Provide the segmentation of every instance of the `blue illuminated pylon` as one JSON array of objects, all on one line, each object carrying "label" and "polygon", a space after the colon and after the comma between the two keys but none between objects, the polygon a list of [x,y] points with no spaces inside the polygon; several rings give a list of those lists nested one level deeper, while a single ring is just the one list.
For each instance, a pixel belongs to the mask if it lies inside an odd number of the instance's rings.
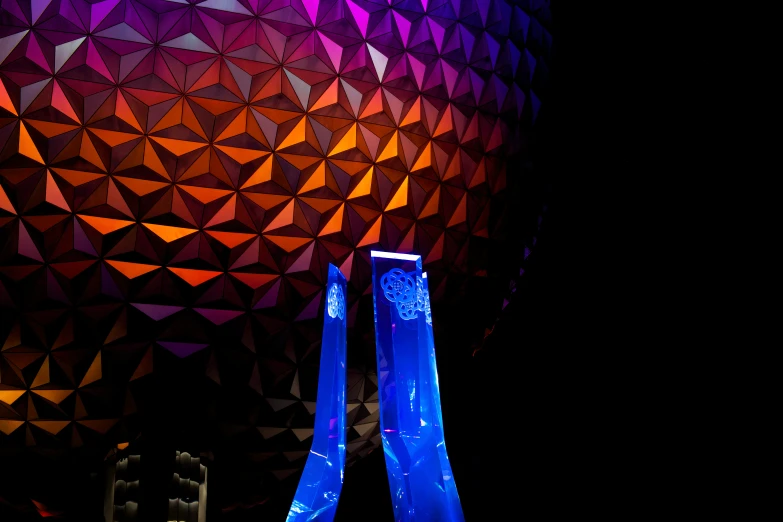
[{"label": "blue illuminated pylon", "polygon": [[422,273],[420,256],[372,251],[372,259],[377,365],[382,439],[396,522],[465,521],[445,446],[427,280]]},{"label": "blue illuminated pylon", "polygon": [[287,518],[287,522],[319,521],[328,522],[334,518],[342,488],[345,458],[346,414],[346,280],[338,268],[330,263],[327,286],[327,297],[325,310],[313,440],[309,455]]}]

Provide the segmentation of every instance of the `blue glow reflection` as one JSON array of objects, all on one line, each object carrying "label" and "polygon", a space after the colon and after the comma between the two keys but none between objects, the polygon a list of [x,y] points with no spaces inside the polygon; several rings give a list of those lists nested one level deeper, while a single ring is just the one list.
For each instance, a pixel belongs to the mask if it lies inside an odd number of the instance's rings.
[{"label": "blue glow reflection", "polygon": [[346,414],[346,307],[345,298],[347,294],[346,279],[337,267],[329,264],[327,301],[324,312],[324,321],[313,440],[309,455],[287,518],[287,522],[321,521],[328,522],[333,521],[342,487],[345,460]]},{"label": "blue glow reflection", "polygon": [[381,433],[396,522],[427,522],[434,521],[463,522],[464,518],[445,446],[429,303],[428,280],[421,272],[421,256],[372,251],[373,299],[375,311],[376,355],[378,368]]}]

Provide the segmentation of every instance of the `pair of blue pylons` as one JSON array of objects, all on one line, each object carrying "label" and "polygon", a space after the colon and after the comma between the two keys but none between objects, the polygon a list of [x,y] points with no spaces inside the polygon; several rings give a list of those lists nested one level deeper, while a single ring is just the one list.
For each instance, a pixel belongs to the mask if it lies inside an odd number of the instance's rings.
[{"label": "pair of blue pylons", "polygon": [[[465,521],[445,447],[427,280],[419,255],[401,254],[371,251],[381,434],[396,522]],[[313,443],[286,521],[333,521],[343,483],[346,427],[346,279],[336,266],[329,264],[329,270]]]}]

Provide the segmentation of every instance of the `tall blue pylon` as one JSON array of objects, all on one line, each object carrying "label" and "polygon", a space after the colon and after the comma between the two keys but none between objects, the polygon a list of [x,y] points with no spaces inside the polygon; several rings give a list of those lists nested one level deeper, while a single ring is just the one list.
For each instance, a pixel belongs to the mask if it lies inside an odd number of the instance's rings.
[{"label": "tall blue pylon", "polygon": [[421,256],[372,251],[373,291],[381,428],[382,440],[396,522],[463,522],[464,518],[445,445],[436,364],[427,278],[422,272]]},{"label": "tall blue pylon", "polygon": [[331,522],[335,515],[343,482],[345,458],[346,418],[346,279],[337,267],[329,264],[326,305],[325,309],[313,440],[309,455],[287,518],[287,522],[303,522],[308,521]]}]

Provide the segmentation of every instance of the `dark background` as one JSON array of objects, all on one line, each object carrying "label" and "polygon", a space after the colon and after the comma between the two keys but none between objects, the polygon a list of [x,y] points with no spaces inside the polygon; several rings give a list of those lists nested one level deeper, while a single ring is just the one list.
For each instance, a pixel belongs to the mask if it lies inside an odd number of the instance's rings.
[{"label": "dark background", "polygon": [[[602,153],[592,147],[597,137],[589,135],[583,116],[593,110],[595,84],[599,79],[591,75],[596,57],[582,39],[589,31],[585,9],[566,3],[551,3],[553,43],[548,97],[543,104],[530,146],[530,158],[534,166],[515,195],[523,205],[531,193],[546,205],[535,244],[516,293],[481,350],[462,365],[440,351],[438,357],[447,447],[467,521],[516,518],[553,519],[574,515],[607,514],[623,503],[617,496],[627,488],[617,453],[627,446],[617,430],[619,411],[613,411],[613,390],[608,390],[606,359],[612,351],[611,325],[616,306],[604,301],[613,285],[603,279],[610,271],[611,260],[601,259],[602,239],[610,234],[611,223],[602,223],[596,208],[601,198],[597,157]],[[347,469],[336,521],[371,520],[359,514],[373,513],[372,520],[394,521],[382,451],[378,450]],[[449,333],[436,330],[436,350],[449,345]]]},{"label": "dark background", "polygon": [[[645,305],[661,267],[638,269],[640,258],[656,255],[654,242],[639,253],[637,244],[646,238],[632,219],[632,207],[643,204],[631,196],[647,178],[644,158],[634,157],[627,144],[633,140],[638,126],[625,124],[645,112],[628,104],[634,56],[623,49],[623,36],[633,28],[602,19],[602,12],[594,3],[551,2],[553,49],[548,90],[530,146],[534,177],[524,180],[522,190],[532,190],[545,204],[541,227],[516,293],[482,349],[463,365],[444,354],[450,334],[436,331],[446,443],[467,521],[520,519],[549,520],[595,516],[611,519],[668,514],[695,489],[693,468],[681,453],[680,430],[668,421],[674,384],[666,372],[663,324],[649,324]],[[347,469],[336,521],[366,520],[393,521],[383,453],[376,451]]]}]

